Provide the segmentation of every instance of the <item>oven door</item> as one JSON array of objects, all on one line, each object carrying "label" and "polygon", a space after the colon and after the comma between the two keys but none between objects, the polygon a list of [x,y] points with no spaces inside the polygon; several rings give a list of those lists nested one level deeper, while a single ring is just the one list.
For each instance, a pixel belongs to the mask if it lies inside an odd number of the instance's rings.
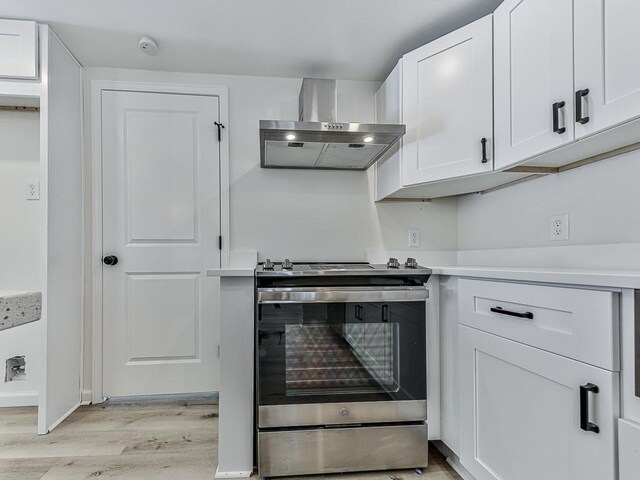
[{"label": "oven door", "polygon": [[413,421],[424,421],[426,417],[426,301],[428,294],[425,286],[387,286],[380,287],[262,288],[258,289],[257,348],[257,385],[259,427],[271,427]]}]

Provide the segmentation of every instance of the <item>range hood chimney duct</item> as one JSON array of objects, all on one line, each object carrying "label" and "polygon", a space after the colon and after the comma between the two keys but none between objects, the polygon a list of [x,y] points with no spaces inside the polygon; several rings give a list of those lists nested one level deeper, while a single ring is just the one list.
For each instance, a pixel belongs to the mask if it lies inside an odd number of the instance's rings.
[{"label": "range hood chimney duct", "polygon": [[337,83],[335,79],[326,79],[304,78],[302,84],[299,96],[299,120],[302,122],[329,122],[333,123],[337,122]]}]

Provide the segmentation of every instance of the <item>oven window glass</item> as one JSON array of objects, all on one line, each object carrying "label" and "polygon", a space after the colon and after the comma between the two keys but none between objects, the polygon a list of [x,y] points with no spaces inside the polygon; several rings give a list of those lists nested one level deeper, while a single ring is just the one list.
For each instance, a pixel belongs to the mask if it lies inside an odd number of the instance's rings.
[{"label": "oven window glass", "polygon": [[297,403],[317,403],[355,401],[420,400],[426,399],[426,357],[425,302],[390,302],[386,303],[347,303],[325,304],[311,303],[289,304],[263,304],[259,306],[258,327],[258,382],[260,405]]}]

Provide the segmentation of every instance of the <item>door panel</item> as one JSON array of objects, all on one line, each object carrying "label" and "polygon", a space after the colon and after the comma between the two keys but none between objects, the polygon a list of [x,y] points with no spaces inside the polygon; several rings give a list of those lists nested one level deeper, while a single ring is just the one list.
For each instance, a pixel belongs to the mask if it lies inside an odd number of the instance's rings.
[{"label": "door panel", "polygon": [[[468,327],[460,325],[460,396],[461,462],[477,480],[504,480],[508,479],[529,480],[614,480],[616,471],[615,458],[615,419],[618,415],[618,374],[578,362]],[[580,386],[591,382],[599,387],[599,393],[590,395],[590,421],[599,425],[599,433],[583,431],[580,427]]]},{"label": "door panel", "polygon": [[[574,139],[572,116],[573,108],[573,42],[571,26],[573,21],[572,0],[505,0],[494,13],[494,50],[495,130],[496,168],[502,168],[557,147]],[[553,106],[557,102],[564,102],[564,107],[558,110],[558,126],[566,129],[564,133],[554,133]]]},{"label": "door panel", "polygon": [[589,89],[589,93],[585,98],[586,115],[590,118],[586,124],[576,123],[576,137],[580,138],[637,117],[640,113],[640,64],[637,60],[640,56],[640,31],[637,27],[637,20],[640,16],[640,3],[635,0],[581,0],[575,3],[575,90]]},{"label": "door panel", "polygon": [[217,351],[218,321],[216,310],[217,279],[206,277],[206,269],[219,267],[220,257],[217,241],[220,229],[219,204],[219,149],[213,122],[219,119],[218,99],[214,97],[135,92],[105,91],[103,95],[103,247],[105,255],[117,255],[118,264],[103,267],[103,383],[105,396],[211,391],[217,389],[218,369]]},{"label": "door panel", "polygon": [[[408,129],[403,141],[403,185],[411,185],[489,171],[493,168],[491,149],[493,137],[492,132],[492,18],[488,16],[403,56],[403,117]],[[482,163],[482,138],[487,138],[487,162]]]}]

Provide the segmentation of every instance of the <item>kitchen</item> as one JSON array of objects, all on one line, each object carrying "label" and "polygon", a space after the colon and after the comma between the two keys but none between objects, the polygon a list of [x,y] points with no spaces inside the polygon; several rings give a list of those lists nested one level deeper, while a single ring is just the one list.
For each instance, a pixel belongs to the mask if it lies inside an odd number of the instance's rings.
[{"label": "kitchen", "polygon": [[[307,289],[319,278],[361,279],[344,265],[369,265],[404,274],[414,263],[430,271],[426,287],[424,338],[426,408],[409,422],[424,423],[430,459],[393,469],[388,475],[450,475],[441,478],[634,478],[640,453],[640,402],[635,395],[634,330],[638,264],[636,127],[638,74],[632,61],[638,33],[624,20],[640,13],[632,1],[562,1],[404,2],[391,22],[386,2],[354,3],[342,15],[310,2],[270,6],[248,1],[180,5],[116,2],[99,10],[67,1],[1,6],[6,29],[22,26],[37,40],[19,56],[32,70],[0,73],[1,105],[34,111],[6,110],[6,128],[31,115],[29,135],[39,136],[40,171],[19,178],[1,213],[8,225],[20,225],[25,206],[47,213],[35,229],[39,274],[26,278],[13,258],[26,237],[24,231],[3,244],[1,290],[42,291],[42,319],[0,332],[2,359],[26,356],[26,381],[44,378],[27,392],[13,391],[23,380],[0,385],[2,445],[54,438],[77,443],[97,410],[139,412],[138,425],[154,423],[143,413],[170,399],[191,405],[220,432],[203,429],[194,457],[207,456],[203,469],[186,471],[187,446],[170,444],[157,458],[137,457],[129,467],[109,471],[109,462],[126,463],[128,445],[98,448],[116,433],[90,432],[97,448],[86,467],[66,467],[78,452],[41,450],[10,448],[0,458],[0,478],[65,478],[103,471],[115,478],[143,478],[142,467],[179,479],[265,475],[259,467],[259,379],[258,296],[255,273],[273,260],[275,273],[340,264],[325,275],[299,275]],[[260,121],[296,122],[305,78],[336,79],[331,103],[335,117],[308,119],[338,125],[405,125],[403,139],[366,171],[261,168]],[[377,348],[365,362],[366,336],[393,347],[393,308],[406,302],[388,301],[391,323],[368,323],[370,299],[356,322],[335,326],[373,379],[381,362],[403,377],[402,350]],[[328,467],[293,471],[284,475],[385,469],[371,460]],[[313,322],[339,310],[333,301],[296,304]],[[11,420],[37,405],[39,438]],[[603,11],[612,33],[603,47],[585,32],[601,28]],[[351,141],[346,161],[360,155],[370,134]],[[25,200],[24,184],[38,180],[41,200]],[[336,426],[333,420],[293,426],[295,432]],[[136,432],[140,441],[162,436],[146,425]],[[607,59],[607,76],[599,74],[598,54]],[[40,340],[39,358],[23,347]],[[136,165],[123,162],[123,151],[134,152]],[[369,455],[374,446],[359,442]]]}]

